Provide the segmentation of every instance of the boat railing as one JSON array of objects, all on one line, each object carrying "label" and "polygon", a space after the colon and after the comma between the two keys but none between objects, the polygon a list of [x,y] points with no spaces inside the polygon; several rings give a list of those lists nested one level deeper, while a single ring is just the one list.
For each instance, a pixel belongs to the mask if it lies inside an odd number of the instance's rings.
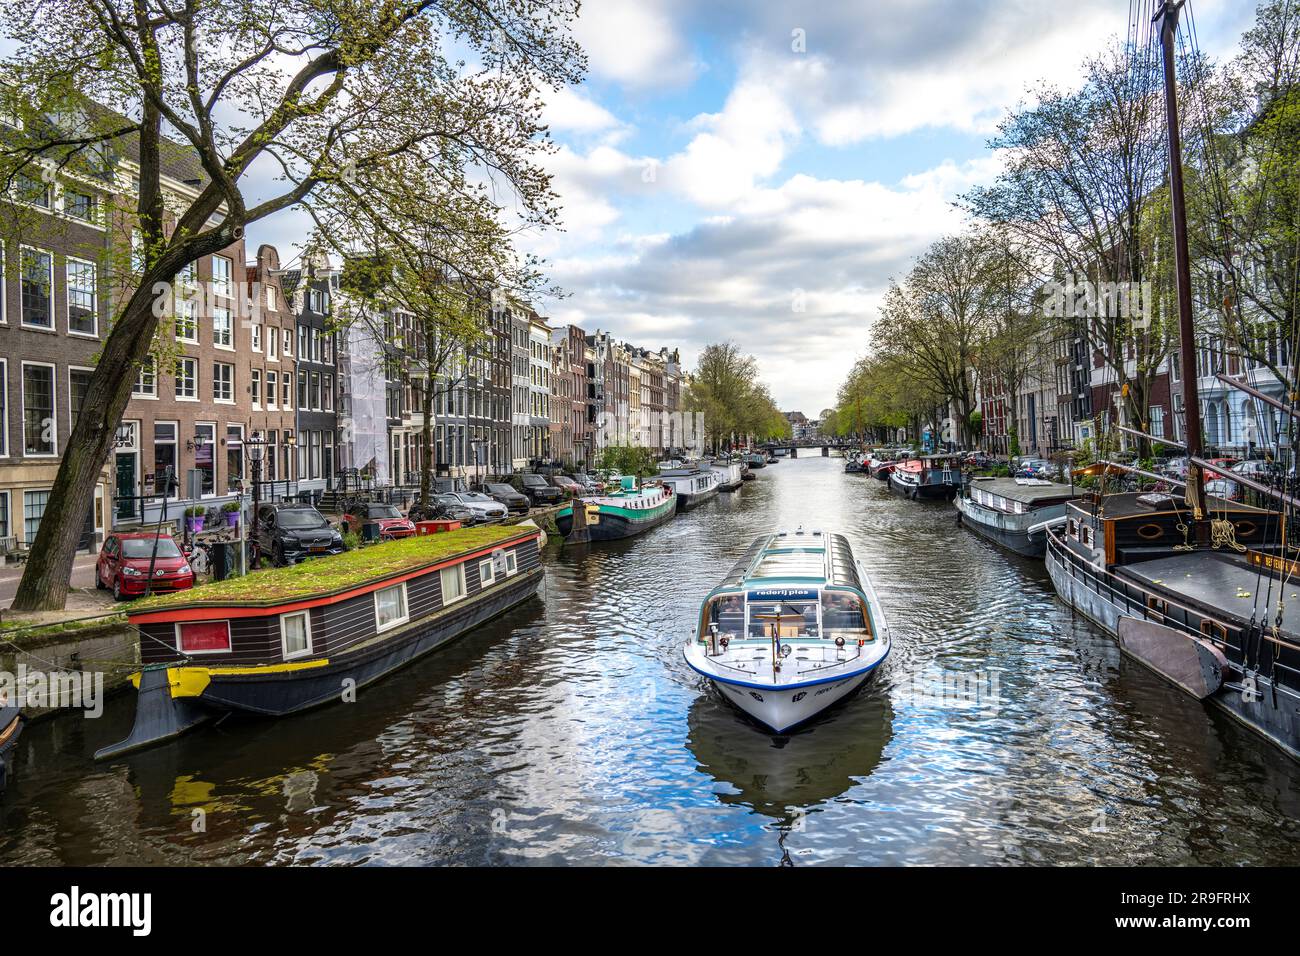
[{"label": "boat railing", "polygon": [[[1171,606],[1181,611],[1184,616],[1193,615],[1222,629],[1224,635],[1237,627],[1214,617],[1202,609],[1194,608],[1165,595],[1148,589],[1134,582],[1119,579],[1108,569],[1099,572],[1094,566],[1088,569],[1090,573],[1080,573],[1081,558],[1074,555],[1050,528],[1047,533],[1048,556],[1054,556],[1070,576],[1100,595],[1108,594],[1116,598],[1126,611],[1140,613],[1143,620],[1151,620],[1223,646],[1237,653],[1242,653],[1240,648],[1223,638],[1214,637],[1170,615],[1167,611]],[[1161,602],[1167,610],[1163,611],[1149,605],[1151,599]],[[1277,665],[1300,675],[1300,671],[1277,662]],[[1122,590],[1111,584],[1112,579],[1124,585]],[[1129,591],[1135,591],[1142,596],[1142,600],[1136,599]]]}]

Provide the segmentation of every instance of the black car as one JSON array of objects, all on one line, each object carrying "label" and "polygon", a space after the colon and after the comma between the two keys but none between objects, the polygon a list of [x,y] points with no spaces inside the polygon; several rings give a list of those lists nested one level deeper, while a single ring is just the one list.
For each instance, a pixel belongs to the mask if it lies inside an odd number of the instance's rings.
[{"label": "black car", "polygon": [[276,565],[295,563],[309,557],[342,553],[345,549],[342,536],[317,509],[308,505],[293,504],[287,505],[266,504],[259,507],[256,531],[256,541],[261,555],[270,557]]},{"label": "black car", "polygon": [[527,513],[531,507],[528,497],[506,483],[486,483],[483,488],[484,493],[505,506],[510,512]]},{"label": "black car", "polygon": [[566,496],[564,490],[550,483],[543,475],[532,473],[526,473],[517,476],[518,490],[522,491],[534,506],[557,504],[565,500]]}]

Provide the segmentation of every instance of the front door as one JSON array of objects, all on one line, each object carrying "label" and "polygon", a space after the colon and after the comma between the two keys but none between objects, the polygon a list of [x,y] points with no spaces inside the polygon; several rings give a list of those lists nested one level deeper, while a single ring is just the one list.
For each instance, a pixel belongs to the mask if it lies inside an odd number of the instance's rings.
[{"label": "front door", "polygon": [[116,518],[129,521],[137,516],[136,483],[136,452],[116,452],[116,471],[115,496],[117,504]]}]

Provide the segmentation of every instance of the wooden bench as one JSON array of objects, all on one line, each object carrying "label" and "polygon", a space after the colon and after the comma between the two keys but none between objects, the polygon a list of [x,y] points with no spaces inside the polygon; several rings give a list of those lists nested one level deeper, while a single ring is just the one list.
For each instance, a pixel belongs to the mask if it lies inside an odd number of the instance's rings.
[{"label": "wooden bench", "polygon": [[0,537],[0,559],[7,563],[12,562],[18,564],[24,564],[29,556],[29,551],[19,544],[16,536]]}]

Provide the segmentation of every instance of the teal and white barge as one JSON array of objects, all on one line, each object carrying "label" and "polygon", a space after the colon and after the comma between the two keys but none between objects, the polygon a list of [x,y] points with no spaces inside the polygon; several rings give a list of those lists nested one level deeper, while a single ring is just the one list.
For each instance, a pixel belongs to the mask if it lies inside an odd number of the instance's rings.
[{"label": "teal and white barge", "polygon": [[778,734],[804,722],[866,684],[888,655],[892,641],[883,610],[865,571],[843,534],[799,530],[760,535],[722,583],[705,598],[696,632],[683,650],[688,665],[715,685],[724,698]]},{"label": "teal and white barge", "polygon": [[660,525],[674,517],[678,509],[677,497],[672,489],[659,484],[637,485],[635,477],[623,476],[619,491],[574,499],[556,514],[555,519],[558,532],[566,543],[581,543],[616,540],[637,535]]}]

